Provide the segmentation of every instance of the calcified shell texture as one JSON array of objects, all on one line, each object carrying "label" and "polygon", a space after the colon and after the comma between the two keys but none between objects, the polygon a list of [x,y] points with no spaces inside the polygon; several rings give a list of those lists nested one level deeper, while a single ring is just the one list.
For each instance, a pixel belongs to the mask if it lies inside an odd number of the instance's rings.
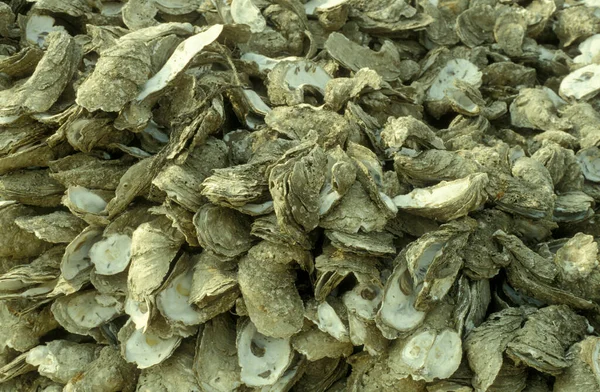
[{"label": "calcified shell texture", "polygon": [[0,9],[0,391],[89,392],[145,391],[178,392],[600,392],[600,221],[595,215],[600,189],[600,4],[595,0],[191,0],[1,0]]}]

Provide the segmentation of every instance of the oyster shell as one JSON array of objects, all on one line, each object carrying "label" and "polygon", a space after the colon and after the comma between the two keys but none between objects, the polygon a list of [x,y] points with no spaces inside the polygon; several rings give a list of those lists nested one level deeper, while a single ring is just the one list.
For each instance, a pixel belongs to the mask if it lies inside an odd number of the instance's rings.
[{"label": "oyster shell", "polygon": [[101,294],[93,290],[81,292],[58,298],[54,301],[51,307],[52,312],[55,318],[63,328],[72,333],[84,335],[89,334],[91,330],[98,328],[116,318],[124,312],[123,303],[113,296]]},{"label": "oyster shell", "polygon": [[241,370],[240,378],[242,382],[249,386],[259,387],[274,384],[283,374],[286,369],[290,364],[293,356],[293,352],[290,343],[289,338],[279,338],[262,335],[250,320],[247,319],[239,325],[238,330],[236,343],[239,363]]},{"label": "oyster shell", "polygon": [[250,318],[258,333],[265,334],[274,338],[288,338],[301,329],[303,320],[304,308],[302,301],[294,284],[294,271],[291,264],[296,262],[303,266],[310,256],[302,249],[281,246],[263,241],[253,247],[239,262],[238,280]]},{"label": "oyster shell", "polygon": [[140,300],[154,293],[158,289],[169,270],[170,263],[176,256],[184,240],[183,235],[171,226],[167,218],[158,218],[152,221],[141,224],[133,233],[131,241],[131,263],[128,274],[128,287],[131,297],[136,300]]},{"label": "oyster shell", "polygon": [[84,392],[91,391],[101,388],[106,391],[114,392],[121,391],[133,391],[138,379],[138,372],[134,366],[125,362],[117,349],[110,346],[105,346],[101,350],[98,356],[94,361],[89,363],[83,374],[77,376],[68,381],[64,388],[64,392],[73,392],[80,391]]},{"label": "oyster shell", "polygon": [[40,239],[50,243],[70,243],[86,226],[85,222],[70,213],[62,211],[57,211],[46,215],[41,215],[33,217],[23,216],[18,217],[15,222],[21,229],[34,234]]},{"label": "oyster shell", "polygon": [[580,342],[576,343],[568,349],[567,357],[571,360],[571,364],[564,372],[557,376],[554,386],[554,390],[558,392],[566,392],[577,389],[582,390],[594,390],[599,384],[597,363],[599,350],[598,345],[598,338],[590,336]]},{"label": "oyster shell", "polygon": [[194,347],[192,342],[186,341],[166,360],[155,367],[151,369],[141,369],[138,385],[140,389],[149,389],[158,387],[164,390],[180,390],[199,391],[200,387],[192,370],[194,355]]},{"label": "oyster shell", "polygon": [[34,73],[27,81],[12,88],[0,90],[0,100],[2,104],[0,108],[0,118],[5,119],[11,122],[26,114],[45,112],[56,102],[74,74],[81,57],[81,52],[79,47],[71,36],[63,30],[50,32],[44,39],[48,46],[43,57],[37,65]]},{"label": "oyster shell", "polygon": [[233,210],[223,207],[208,204],[201,207],[194,216],[194,224],[196,228],[199,244],[205,249],[227,257],[235,257],[249,250],[252,246],[252,240],[250,236],[250,220],[242,214]]},{"label": "oyster shell", "polygon": [[39,345],[29,351],[26,356],[26,362],[31,365],[36,366],[40,374],[49,378],[54,381],[64,384],[85,369],[87,365],[97,359],[100,351],[98,347],[92,344],[76,343],[65,340],[54,340],[45,345]]},{"label": "oyster shell", "polygon": [[170,357],[181,343],[181,336],[175,336],[164,339],[150,332],[144,332],[140,329],[136,329],[133,322],[129,321],[121,329],[117,335],[121,344],[121,354],[127,362],[136,364],[139,369],[144,369],[161,363]]},{"label": "oyster shell", "polygon": [[240,294],[236,274],[234,270],[234,265],[225,261],[209,252],[203,252],[201,255],[192,257],[195,262],[189,296],[189,302],[194,304],[201,315],[202,321],[206,321],[232,308]]},{"label": "oyster shell", "polygon": [[222,314],[213,318],[205,324],[203,330],[198,336],[196,351],[193,368],[202,388],[206,390],[223,391],[223,392],[237,389],[241,386],[240,373],[240,366],[238,363],[238,351],[236,347],[236,333],[235,326],[231,317],[226,314]]},{"label": "oyster shell", "polygon": [[414,214],[442,221],[447,221],[461,217],[481,207],[487,200],[487,195],[485,189],[489,180],[487,173],[476,173],[460,179],[452,181],[443,181],[439,184],[428,188],[418,188],[405,195],[400,195],[393,198],[393,202],[398,208]]}]

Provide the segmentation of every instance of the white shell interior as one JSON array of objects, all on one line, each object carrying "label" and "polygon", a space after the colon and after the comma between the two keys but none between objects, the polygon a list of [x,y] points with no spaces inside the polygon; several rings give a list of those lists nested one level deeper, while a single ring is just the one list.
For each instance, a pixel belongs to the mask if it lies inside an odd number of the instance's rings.
[{"label": "white shell interior", "polygon": [[579,44],[578,48],[581,54],[577,56],[573,59],[574,62],[580,64],[590,64],[595,56],[600,52],[600,34],[596,34],[588,38]]},{"label": "white shell interior", "polygon": [[572,72],[563,79],[559,88],[559,94],[565,98],[572,98],[578,100],[584,100],[594,97],[600,90],[600,64],[590,64]]},{"label": "white shell interior", "polygon": [[408,331],[413,329],[419,325],[424,319],[426,313],[416,310],[414,307],[416,296],[414,292],[408,295],[403,292],[400,286],[400,280],[403,275],[408,272],[406,266],[398,267],[398,271],[390,277],[389,285],[384,292],[382,304],[379,313],[381,320],[391,327],[399,331]]},{"label": "white shell interior", "polygon": [[427,100],[430,101],[442,100],[449,92],[456,89],[454,84],[455,80],[461,80],[470,84],[476,87],[480,86],[482,82],[482,74],[476,65],[464,59],[452,59],[440,71],[427,93]]},{"label": "white shell interior", "polygon": [[91,262],[94,264],[96,272],[102,275],[113,275],[124,271],[129,264],[131,256],[131,237],[124,234],[112,234],[95,243],[91,248],[89,254]]},{"label": "white shell interior", "polygon": [[92,265],[89,256],[89,252],[91,248],[101,237],[101,230],[88,230],[90,231],[85,231],[76,237],[66,248],[61,265],[61,271],[64,278],[68,280],[75,278],[79,272],[84,270]]},{"label": "white shell interior", "polygon": [[115,298],[108,295],[97,294],[96,292],[90,292],[75,297],[67,303],[66,313],[74,323],[83,328],[90,329],[98,327],[117,316],[122,311],[122,306]]},{"label": "white shell interior", "polygon": [[188,303],[191,288],[193,272],[191,269],[186,272],[174,278],[166,288],[157,294],[156,300],[157,306],[163,315],[169,320],[181,322],[186,325],[195,325],[201,323],[201,318],[198,312]]},{"label": "white shell interior", "polygon": [[408,194],[396,196],[393,200],[395,205],[399,208],[418,208],[435,207],[451,203],[462,197],[464,193],[469,191],[470,181],[468,177],[462,179],[446,182],[441,182],[438,186],[427,188],[419,188],[415,189]]},{"label": "white shell interior", "polygon": [[314,15],[316,10],[319,9],[325,10],[342,4],[347,2],[347,0],[312,0],[304,4],[305,13],[308,15]]},{"label": "white shell interior", "polygon": [[[349,311],[355,313],[362,318],[366,320],[372,320],[376,317],[377,310],[382,301],[383,295],[383,290],[375,285],[370,285],[359,283],[352,290],[345,293],[342,298],[345,305]],[[362,295],[366,290],[370,295],[368,296]]]},{"label": "white shell interior", "polygon": [[149,321],[150,315],[150,307],[144,302],[139,302],[134,300],[128,297],[125,302],[125,312],[130,316],[132,321],[137,329],[145,329]]},{"label": "white shell interior", "polygon": [[136,99],[141,101],[151,94],[161,90],[167,86],[180,72],[182,72],[195,55],[201,51],[205,46],[215,41],[223,29],[223,25],[215,24],[205,31],[188,38],[179,44],[162,68],[143,85]]},{"label": "white shell interior", "polygon": [[347,328],[331,305],[326,302],[323,302],[318,305],[317,310],[318,323],[317,324],[320,330],[329,334],[338,340],[343,341],[347,341],[349,337]]},{"label": "white shell interior", "polygon": [[129,362],[136,363],[139,369],[143,369],[157,364],[168,358],[177,347],[181,341],[181,337],[175,336],[168,339],[163,339],[153,334],[148,333],[144,333],[137,328],[129,337],[125,343],[124,347],[125,353],[125,359]]},{"label": "white shell interior", "polygon": [[45,40],[48,34],[52,31],[60,31],[67,32],[63,26],[54,26],[55,19],[49,16],[45,15],[39,15],[35,14],[30,17],[27,23],[25,31],[25,36],[28,41],[33,44],[37,44],[39,47],[43,47],[45,44]]},{"label": "white shell interior", "polygon": [[84,212],[93,213],[97,214],[101,212],[106,208],[107,202],[99,196],[86,188],[79,186],[71,186],[67,191],[70,202],[79,210]]},{"label": "white shell interior", "polygon": [[578,151],[577,156],[578,162],[582,170],[583,175],[587,180],[595,182],[600,182],[600,150],[596,147],[591,147]]},{"label": "white shell interior", "polygon": [[253,62],[257,64],[260,72],[265,72],[263,71],[271,70],[281,61],[294,61],[298,59],[298,57],[288,57],[280,59],[275,59],[256,53],[248,52],[250,53],[245,53],[240,56],[241,60],[249,62]]},{"label": "white shell interior", "polygon": [[237,341],[238,351],[238,358],[241,369],[241,379],[247,386],[256,387],[270,385],[274,384],[282,375],[289,364],[290,357],[292,353],[289,339],[268,337],[258,332],[252,322],[248,322],[244,327]]},{"label": "white shell interior", "polygon": [[252,33],[258,33],[264,31],[266,27],[266,20],[262,15],[259,8],[250,0],[232,0],[230,12],[235,23],[248,25]]}]

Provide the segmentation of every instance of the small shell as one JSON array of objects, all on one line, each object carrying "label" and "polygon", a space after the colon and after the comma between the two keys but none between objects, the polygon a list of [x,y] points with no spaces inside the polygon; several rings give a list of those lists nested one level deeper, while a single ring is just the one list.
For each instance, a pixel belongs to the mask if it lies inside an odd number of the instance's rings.
[{"label": "small shell", "polygon": [[590,99],[597,95],[600,91],[600,64],[591,64],[576,70],[565,77],[560,84],[559,94],[566,99],[572,98],[572,99],[585,101]]},{"label": "small shell", "polygon": [[205,203],[205,199],[200,193],[203,189],[202,183],[211,173],[213,169],[219,169],[225,167],[227,163],[227,146],[220,140],[209,138],[206,143],[193,149],[183,164],[178,164],[173,163],[165,166],[152,181],[153,184],[166,193],[169,198],[192,212],[196,212],[201,205]]},{"label": "small shell", "polygon": [[322,331],[314,324],[308,323],[309,325],[300,332],[291,338],[291,343],[295,350],[304,355],[310,361],[316,361],[325,358],[347,357],[352,353],[353,347],[351,341],[342,342],[336,339],[329,334]]},{"label": "small shell", "polygon": [[[351,125],[344,116],[322,108],[316,108],[307,104],[302,104],[288,107],[276,107],[265,116],[265,122],[269,127],[293,140],[301,140],[307,136],[311,130],[319,129],[322,130],[318,135],[318,144],[326,149],[338,145],[343,145],[347,139],[349,133],[351,129]],[[296,121],[297,118],[306,118],[311,120],[303,121]]]},{"label": "small shell", "polygon": [[[213,42],[219,36],[223,29],[223,25],[216,24],[204,31],[188,38],[179,44],[160,70],[150,78],[141,86],[138,94],[135,99],[140,102],[150,95],[158,92],[163,89],[182,72],[195,55],[199,53],[205,46]],[[100,58],[103,59],[106,53]]]},{"label": "small shell", "polygon": [[569,363],[565,357],[566,351],[570,346],[584,337],[589,325],[586,319],[580,316],[564,305],[545,307],[529,317],[521,329],[517,332],[515,337],[507,346],[506,354],[517,364],[524,363],[540,371],[550,374],[560,374],[564,368],[568,367]]},{"label": "small shell", "polygon": [[420,151],[419,150],[434,148],[442,150],[445,149],[444,143],[427,125],[415,118],[408,116],[394,118],[390,118],[385,125],[384,129],[381,133],[381,139],[388,150],[392,152],[400,151],[404,148]]},{"label": "small shell", "polygon": [[334,110],[339,110],[350,100],[358,97],[364,93],[380,90],[385,84],[382,77],[373,70],[369,68],[361,68],[354,74],[352,78],[337,78],[329,80],[325,86],[324,99],[327,106]]},{"label": "small shell", "polygon": [[273,204],[280,230],[287,233],[294,239],[299,238],[293,242],[300,244],[304,237],[304,233],[315,229],[319,222],[319,201],[320,191],[324,183],[326,175],[326,156],[323,150],[313,142],[307,141],[291,149],[271,168],[269,176],[269,190],[273,199]]},{"label": "small shell", "polygon": [[352,253],[345,253],[341,251],[337,251],[332,247],[325,247],[323,253],[317,257],[315,267],[317,271],[317,277],[314,291],[316,301],[322,301],[350,274],[354,275],[358,280],[375,281],[379,281],[379,272],[377,269],[377,265],[371,257],[357,255]]},{"label": "small shell", "polygon": [[[0,321],[3,326],[11,326],[8,328],[3,328],[1,337],[4,347],[16,350],[20,352],[24,352],[40,344],[40,339],[44,337],[50,331],[55,329],[60,326],[53,317],[49,307],[30,309],[26,309],[23,303],[3,301],[0,304]],[[0,380],[3,375],[0,371]]]},{"label": "small shell", "polygon": [[[148,80],[148,76],[151,72],[151,58],[150,48],[141,40],[130,39],[130,34],[122,37],[111,47],[104,51],[97,63],[93,73],[86,79],[78,89],[76,103],[90,111],[102,110],[106,112],[118,112],[130,101],[136,97],[138,89]],[[111,72],[117,64],[129,71],[118,78]],[[100,94],[100,91],[108,92]]]},{"label": "small shell", "polygon": [[580,38],[585,38],[597,32],[600,28],[600,18],[594,13],[595,9],[582,4],[582,6],[566,8],[556,13],[557,19],[556,23],[553,27],[554,32],[561,42],[561,46],[568,46]]},{"label": "small shell", "polygon": [[407,372],[415,380],[424,380],[430,382],[437,378],[442,379],[450,377],[457,369],[460,364],[462,356],[462,343],[458,334],[454,331],[450,329],[444,329],[440,331],[436,331],[431,329],[426,329],[417,331],[399,345],[397,341],[390,349],[388,365],[394,371],[402,373]]},{"label": "small shell", "polygon": [[355,72],[363,68],[369,68],[376,71],[384,80],[389,81],[399,78],[403,80],[408,80],[415,73],[407,74],[407,61],[401,61],[399,53],[395,46],[388,41],[384,43],[379,51],[375,52],[366,47],[351,41],[341,33],[333,32],[328,37],[324,45],[329,54],[347,68]]},{"label": "small shell", "polygon": [[397,213],[397,209],[388,195],[384,192],[387,184],[385,182],[386,178],[384,174],[382,166],[376,154],[364,147],[355,143],[349,142],[347,148],[348,155],[353,161],[356,167],[356,178],[368,192],[371,198],[378,206],[383,213],[389,218],[393,217]]},{"label": "small shell", "polygon": [[580,166],[581,166],[582,172],[586,180],[596,182],[600,182],[600,150],[596,147],[589,147],[591,148],[582,149],[577,152],[577,160]]},{"label": "small shell", "polygon": [[525,316],[532,313],[533,309],[509,308],[505,310],[497,313],[493,313],[490,318],[481,325],[473,330],[467,337],[464,343],[467,358],[470,366],[474,373],[473,386],[482,390],[488,389],[501,375],[501,371],[504,362],[503,353],[509,343],[516,335],[524,320]]},{"label": "small shell", "polygon": [[[239,292],[234,265],[225,261],[209,252],[204,252],[197,256],[192,256],[195,263],[189,297],[189,301],[201,309],[207,308],[216,305],[218,309],[223,309],[217,314],[229,309],[234,304]],[[216,304],[223,301],[222,307]]]},{"label": "small shell", "polygon": [[[81,50],[73,38],[61,26],[54,29],[50,26],[50,30],[61,30],[48,33],[48,30],[39,32],[44,33],[44,37],[40,37],[48,46],[33,75],[24,82],[18,84],[11,88],[0,91],[0,117],[9,117],[16,119],[24,114],[45,112],[56,102],[74,74],[81,59]],[[28,26],[34,23],[33,19],[44,19],[51,24],[55,21],[51,16],[33,15],[29,20]]]},{"label": "small shell", "polygon": [[397,338],[400,334],[408,332],[418,327],[424,320],[426,313],[415,309],[415,303],[417,298],[417,294],[413,287],[412,279],[405,263],[401,259],[397,263],[392,274],[387,280],[384,291],[381,306],[377,314],[376,322],[378,327],[386,338],[391,339]]},{"label": "small shell", "polygon": [[67,188],[73,186],[79,186],[90,189],[114,190],[117,188],[120,179],[127,170],[130,163],[128,159],[124,158],[116,160],[107,160],[99,159],[87,154],[79,153],[52,161],[48,164],[51,170],[50,177],[62,184]]},{"label": "small shell", "polygon": [[349,362],[352,366],[352,372],[348,378],[347,384],[348,388],[348,392],[374,392],[384,390],[394,390],[400,392],[426,392],[425,381],[416,381],[409,377],[398,375],[388,367],[387,361],[381,360],[377,357],[373,357],[364,352],[355,355],[349,358]]},{"label": "small shell", "polygon": [[449,181],[456,180],[481,171],[481,167],[473,160],[466,158],[460,154],[453,151],[439,150],[427,150],[416,154],[407,151],[404,153],[400,152],[395,155],[394,166],[396,173],[409,183],[417,187],[431,185],[441,181]]},{"label": "small shell", "polygon": [[385,212],[381,210],[375,202],[374,203],[363,186],[358,181],[353,183],[344,197],[342,197],[339,203],[331,209],[329,213],[320,219],[319,226],[323,228],[349,233],[356,233],[360,230],[366,232],[379,231],[383,230],[387,221]]},{"label": "small shell", "polygon": [[205,179],[202,185],[202,195],[206,197],[214,204],[237,209],[244,213],[251,215],[261,215],[272,211],[272,202],[267,201],[268,189],[268,178],[265,177],[266,166],[261,164],[245,164],[227,168],[214,170],[213,174]]},{"label": "small shell", "polygon": [[553,220],[557,222],[580,222],[594,215],[593,207],[595,204],[594,199],[581,191],[576,191],[574,192],[569,192],[559,195],[556,199],[554,209]]},{"label": "small shell", "polygon": [[32,298],[44,297],[53,290],[60,272],[60,263],[65,250],[64,246],[55,246],[42,254],[28,264],[16,265],[0,276],[0,298],[4,299],[21,297],[28,298]]},{"label": "small shell", "polygon": [[171,274],[156,294],[156,307],[174,329],[180,324],[187,326],[200,324],[202,321],[201,314],[195,307],[191,305],[190,297],[193,272],[189,256],[183,255],[178,261]]},{"label": "small shell", "polygon": [[392,255],[396,254],[396,249],[393,243],[394,237],[392,234],[385,232],[381,232],[361,233],[351,234],[335,231],[326,230],[325,235],[330,239],[333,246],[344,251],[365,255],[379,256]]},{"label": "small shell", "polygon": [[108,200],[110,200],[112,196],[112,192],[97,190],[90,190],[86,188],[78,186],[70,186],[62,199],[62,203],[76,216],[84,220],[90,224],[106,224],[106,217],[104,216]]},{"label": "small shell", "polygon": [[426,234],[406,247],[403,252],[411,277],[412,287],[405,287],[404,290],[416,293],[415,309],[422,311],[427,311],[442,300],[453,285],[455,280],[462,265],[462,261],[459,255],[460,250],[466,245],[475,223],[471,219],[460,221],[455,221],[441,226],[439,230]]},{"label": "small shell", "polygon": [[104,230],[101,240],[94,244],[90,250],[89,256],[91,261],[94,265],[96,273],[104,275],[112,275],[119,274],[125,271],[129,265],[131,257],[131,245],[133,233],[138,226],[153,219],[153,218],[148,212],[147,206],[140,205],[127,210],[112,221]]},{"label": "small shell", "polygon": [[565,130],[570,127],[570,123],[566,120],[559,117],[558,113],[558,109],[566,103],[551,90],[545,87],[541,89],[535,88],[520,89],[519,94],[510,106],[511,122],[513,126],[549,131],[558,130]]}]

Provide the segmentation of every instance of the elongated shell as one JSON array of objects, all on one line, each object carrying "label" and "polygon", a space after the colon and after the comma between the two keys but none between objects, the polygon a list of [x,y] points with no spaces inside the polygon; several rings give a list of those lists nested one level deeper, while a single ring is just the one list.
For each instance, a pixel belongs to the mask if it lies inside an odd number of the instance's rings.
[{"label": "elongated shell", "polygon": [[488,182],[488,175],[484,173],[478,173],[456,180],[447,182],[443,181],[438,185],[428,188],[417,189],[406,195],[396,196],[393,200],[394,204],[400,209],[422,216],[442,221],[447,221],[461,217],[478,208],[487,200],[487,195],[485,192],[485,188]]}]

